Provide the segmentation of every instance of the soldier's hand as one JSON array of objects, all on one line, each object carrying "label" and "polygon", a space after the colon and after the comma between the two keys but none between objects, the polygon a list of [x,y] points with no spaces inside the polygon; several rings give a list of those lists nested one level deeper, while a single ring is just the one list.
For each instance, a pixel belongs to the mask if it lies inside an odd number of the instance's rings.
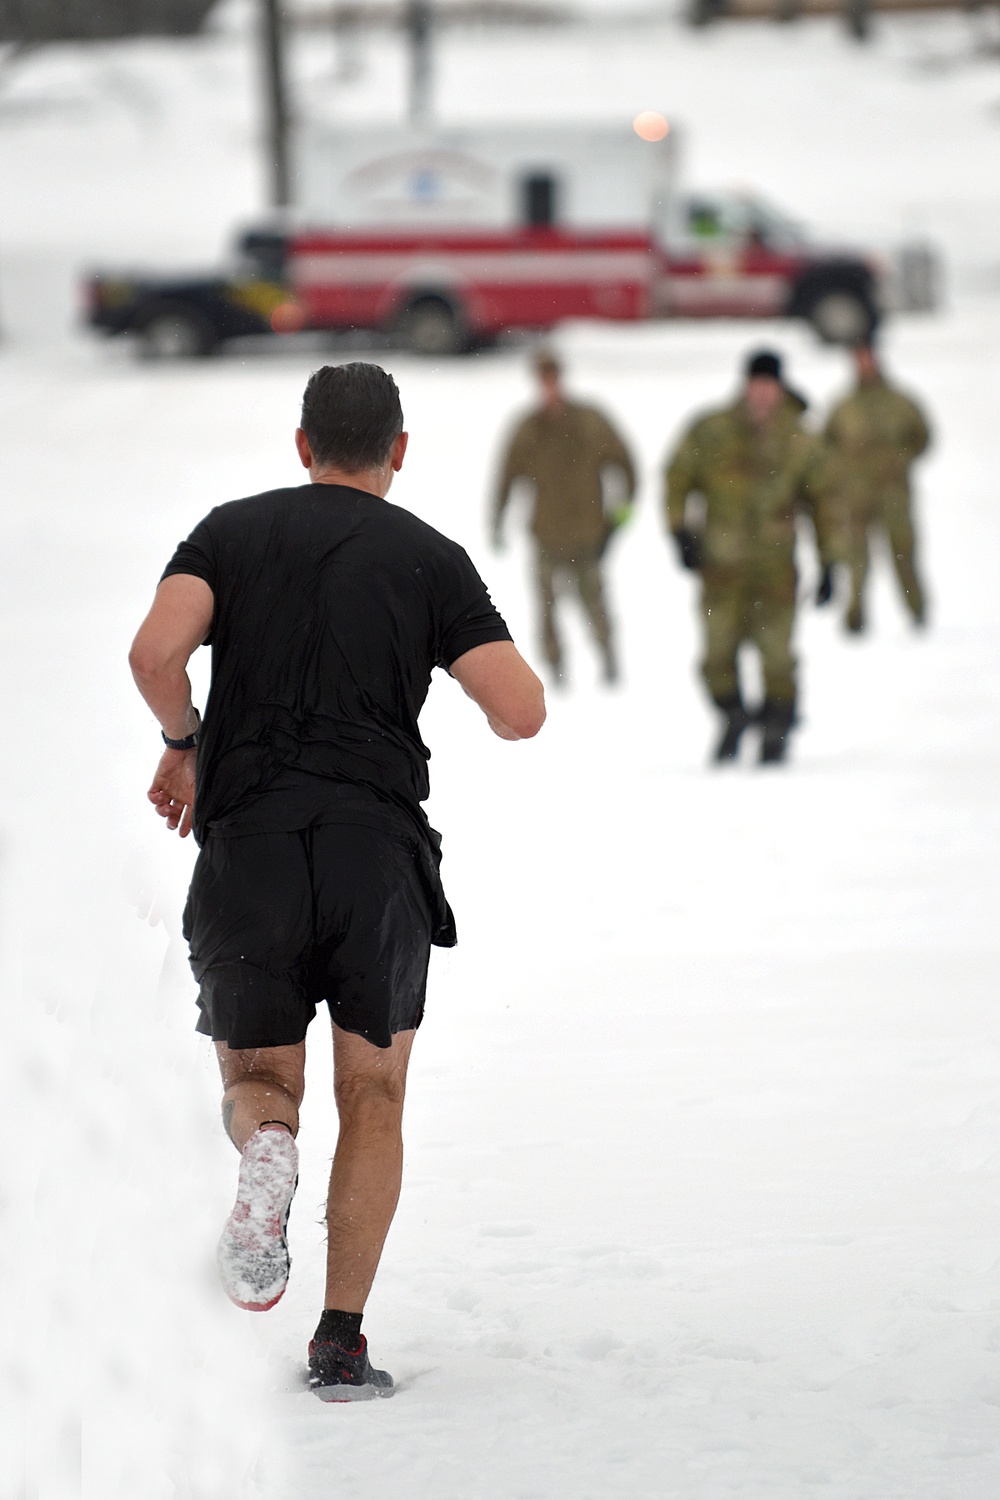
[{"label": "soldier's hand", "polygon": [[816,607],[822,607],[830,603],[833,597],[834,581],[834,572],[832,564],[825,564],[816,590],[815,601]]},{"label": "soldier's hand", "polygon": [[672,533],[678,551],[680,562],[685,569],[696,571],[701,567],[702,559],[702,551],[701,538],[697,533],[687,528],[680,528]]}]

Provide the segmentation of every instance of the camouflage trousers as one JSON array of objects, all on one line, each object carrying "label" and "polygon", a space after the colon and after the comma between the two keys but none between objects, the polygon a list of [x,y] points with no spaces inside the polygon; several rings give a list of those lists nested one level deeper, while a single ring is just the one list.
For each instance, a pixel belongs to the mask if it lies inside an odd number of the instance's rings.
[{"label": "camouflage trousers", "polygon": [[850,594],[847,613],[847,624],[860,625],[864,617],[864,595],[870,563],[870,539],[878,531],[885,535],[896,576],[908,610],[915,620],[923,621],[926,605],[925,594],[916,568],[916,542],[908,492],[904,490],[888,490],[877,499],[857,500],[843,505],[838,556],[848,569],[850,580]]},{"label": "camouflage trousers", "polygon": [[795,576],[773,588],[747,578],[718,580],[704,575],[701,599],[705,649],[701,665],[703,678],[714,701],[725,705],[739,694],[737,655],[741,643],[752,643],[760,654],[766,698],[774,703],[795,703],[797,664],[791,645],[795,611]]},{"label": "camouflage trousers", "polygon": [[600,545],[569,545],[559,548],[538,543],[536,555],[536,585],[538,593],[542,650],[547,662],[557,673],[562,667],[563,651],[556,621],[556,600],[569,588],[579,597],[595,641],[600,649],[606,668],[613,663],[612,631],[605,600]]}]

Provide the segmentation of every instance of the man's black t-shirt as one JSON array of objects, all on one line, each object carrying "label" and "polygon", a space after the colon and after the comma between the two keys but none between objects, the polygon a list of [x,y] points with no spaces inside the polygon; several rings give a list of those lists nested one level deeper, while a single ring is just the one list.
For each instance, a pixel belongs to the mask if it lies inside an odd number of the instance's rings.
[{"label": "man's black t-shirt", "polygon": [[194,836],[297,830],[317,821],[355,823],[418,834],[445,911],[436,871],[439,843],[419,806],[428,794],[428,753],[416,724],[435,665],[447,668],[468,649],[511,638],[465,550],[408,512],[360,489],[310,483],[241,500],[215,508],[180,546],[162,576],[189,574],[202,578],[214,593],[212,680],[199,744]]}]

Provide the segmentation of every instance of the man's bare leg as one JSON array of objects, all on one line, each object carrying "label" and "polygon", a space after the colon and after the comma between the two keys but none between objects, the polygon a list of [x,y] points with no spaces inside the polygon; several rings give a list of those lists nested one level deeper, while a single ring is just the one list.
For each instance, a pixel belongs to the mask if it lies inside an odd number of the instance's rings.
[{"label": "man's bare leg", "polygon": [[325,1308],[362,1314],[399,1197],[403,1158],[401,1126],[407,1067],[415,1031],[397,1032],[389,1049],[378,1048],[360,1037],[334,1026],[334,1086],[341,1128],[331,1174],[327,1211],[328,1247]]},{"label": "man's bare leg", "polygon": [[257,1049],[230,1049],[223,1041],[215,1044],[225,1091],[222,1104],[223,1123],[230,1138],[241,1152],[252,1135],[264,1122],[285,1124],[294,1138],[298,1130],[298,1112],[304,1093],[305,1042],[299,1044]]},{"label": "man's bare leg", "polygon": [[298,1175],[298,1155],[294,1138],[298,1127],[298,1108],[304,1092],[305,1044],[262,1049],[231,1049],[221,1042],[216,1045],[225,1088],[222,1113],[226,1130],[241,1154],[236,1204],[222,1232],[217,1257],[221,1280],[228,1296],[239,1308],[265,1312],[283,1296],[291,1265],[285,1229]]}]

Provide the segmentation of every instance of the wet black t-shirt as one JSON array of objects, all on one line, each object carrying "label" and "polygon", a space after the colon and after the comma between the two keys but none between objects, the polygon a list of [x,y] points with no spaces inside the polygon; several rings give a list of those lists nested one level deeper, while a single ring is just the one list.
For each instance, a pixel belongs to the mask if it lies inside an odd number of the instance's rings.
[{"label": "wet black t-shirt", "polygon": [[410,513],[368,493],[342,486],[308,484],[232,502],[214,509],[179,547],[163,575],[189,574],[202,578],[213,591],[212,678],[199,745],[194,836],[293,831],[318,820],[362,823],[417,834],[436,858],[438,842],[420,807],[429,790],[426,750],[416,724],[435,665],[447,668],[470,648],[511,637],[465,551]]}]

